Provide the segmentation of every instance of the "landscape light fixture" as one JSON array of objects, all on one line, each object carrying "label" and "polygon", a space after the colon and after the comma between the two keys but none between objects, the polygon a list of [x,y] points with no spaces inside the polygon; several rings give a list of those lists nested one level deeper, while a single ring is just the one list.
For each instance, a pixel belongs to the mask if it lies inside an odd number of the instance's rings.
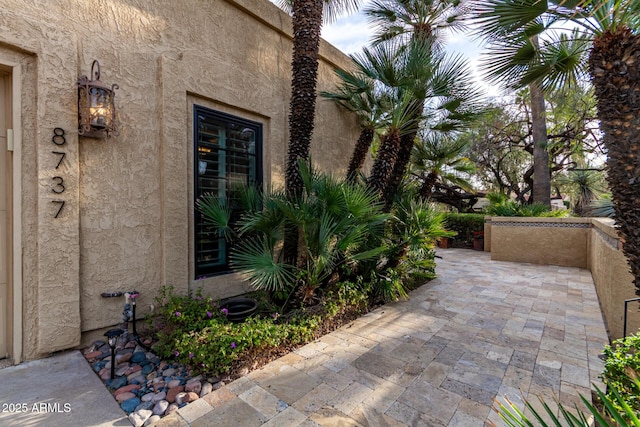
[{"label": "landscape light fixture", "polygon": [[107,331],[104,335],[108,338],[108,344],[111,350],[111,366],[110,377],[112,381],[115,376],[115,350],[118,338],[124,331],[121,329],[112,329]]},{"label": "landscape light fixture", "polygon": [[78,90],[78,112],[79,128],[78,132],[80,136],[94,138],[100,138],[109,137],[113,135],[118,135],[116,110],[114,102],[115,90],[119,88],[117,84],[113,84],[110,88],[100,81],[100,65],[98,61],[94,59],[91,69],[91,76],[92,80],[85,76],[81,76],[77,82]]}]

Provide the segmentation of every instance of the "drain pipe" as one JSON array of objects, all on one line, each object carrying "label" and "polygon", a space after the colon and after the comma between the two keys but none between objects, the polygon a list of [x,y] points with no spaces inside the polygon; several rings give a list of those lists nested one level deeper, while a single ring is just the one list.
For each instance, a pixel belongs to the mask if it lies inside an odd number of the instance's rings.
[{"label": "drain pipe", "polygon": [[125,308],[127,304],[129,304],[130,310],[130,318],[132,322],[132,328],[133,330],[132,333],[135,340],[139,342],[139,338],[137,334],[136,325],[136,299],[140,294],[135,290],[124,294],[126,303]]},{"label": "drain pipe", "polygon": [[136,300],[139,296],[139,292],[134,290],[129,292],[123,292],[119,291],[115,292],[105,292],[100,295],[104,298],[122,297],[124,294],[125,302],[122,314],[122,333],[121,338],[125,343],[128,339],[129,329],[129,320],[132,324],[132,336],[137,343],[139,345],[148,351],[149,349],[141,340],[137,333],[136,324]]}]

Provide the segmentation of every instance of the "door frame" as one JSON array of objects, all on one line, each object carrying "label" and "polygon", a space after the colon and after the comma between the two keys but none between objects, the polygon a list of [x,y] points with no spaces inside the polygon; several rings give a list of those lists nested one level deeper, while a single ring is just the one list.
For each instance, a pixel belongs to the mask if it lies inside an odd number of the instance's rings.
[{"label": "door frame", "polygon": [[10,303],[12,310],[12,316],[9,320],[8,331],[10,339],[8,343],[10,356],[14,364],[19,364],[22,360],[23,342],[23,317],[22,302],[23,298],[22,273],[22,201],[21,197],[22,191],[22,170],[21,166],[22,152],[21,103],[22,83],[22,75],[21,64],[7,60],[0,56],[0,65],[11,75],[11,127],[13,131],[12,176],[11,198],[12,222],[10,229],[12,239],[11,260],[12,280],[10,284]]}]

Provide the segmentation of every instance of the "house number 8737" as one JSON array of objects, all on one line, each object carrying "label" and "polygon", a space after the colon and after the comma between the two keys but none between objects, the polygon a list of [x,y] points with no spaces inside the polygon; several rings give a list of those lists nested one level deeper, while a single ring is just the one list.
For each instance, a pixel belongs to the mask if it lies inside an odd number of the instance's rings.
[{"label": "house number 8737", "polygon": [[[65,133],[62,128],[55,128],[53,131],[53,135],[51,140],[57,147],[61,147],[66,144]],[[52,179],[53,182],[51,188],[52,192],[58,195],[62,194],[66,189],[64,183],[64,178],[60,176],[54,176]],[[65,204],[65,200],[54,199],[51,202],[57,205],[57,209],[54,218],[58,218],[62,211]],[[55,169],[58,169],[62,163],[66,155],[66,152],[56,150],[51,152],[59,157]]]}]

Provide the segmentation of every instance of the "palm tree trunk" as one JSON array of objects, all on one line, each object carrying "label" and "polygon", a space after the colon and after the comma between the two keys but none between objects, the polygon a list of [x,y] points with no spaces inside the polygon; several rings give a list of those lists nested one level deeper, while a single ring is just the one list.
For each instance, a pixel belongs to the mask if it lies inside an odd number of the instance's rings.
[{"label": "palm tree trunk", "polygon": [[[285,188],[288,195],[300,197],[304,188],[298,165],[299,159],[308,159],[314,125],[320,34],[322,24],[323,0],[293,0],[292,8],[293,40],[292,69],[292,90],[290,104],[289,127],[289,139],[288,154],[285,175]],[[295,263],[297,256],[297,244],[298,240],[297,231],[294,227],[288,226],[285,231],[283,251],[284,259],[291,263]]]},{"label": "palm tree trunk", "polygon": [[425,201],[429,199],[432,194],[433,188],[437,180],[438,175],[433,171],[428,174],[420,188],[419,193],[420,198]]},{"label": "palm tree trunk", "polygon": [[546,122],[545,105],[544,97],[541,88],[535,84],[529,85],[531,100],[531,104],[533,148],[534,165],[533,188],[532,193],[533,201],[544,204],[549,207],[551,206],[550,201],[551,187],[550,182],[549,159],[547,148],[548,143]]},{"label": "palm tree trunk", "polygon": [[285,181],[287,193],[297,195],[301,194],[303,185],[298,166],[299,159],[307,159],[314,126],[320,33],[322,24],[323,0],[293,0],[293,44],[292,67],[292,88],[289,119],[289,133],[290,133]]},{"label": "palm tree trunk", "polygon": [[415,124],[415,128],[407,132],[401,137],[397,157],[383,191],[383,197],[385,205],[384,210],[389,213],[398,189],[410,162],[415,139],[418,131],[417,127],[423,111],[426,97],[424,91],[414,92],[415,98],[407,109],[409,118],[406,125]]},{"label": "palm tree trunk", "polygon": [[374,137],[374,127],[364,127],[362,130],[355,146],[347,171],[347,180],[353,182],[357,176],[357,172],[362,168]]},{"label": "palm tree trunk", "polygon": [[367,182],[368,187],[379,193],[383,191],[387,181],[396,161],[400,144],[400,137],[398,129],[389,129],[386,134],[382,137],[382,143],[373,166],[371,174]]},{"label": "palm tree trunk", "polygon": [[[549,161],[549,157],[547,149],[548,143],[546,121],[546,108],[543,93],[539,85],[534,82],[529,85],[531,100],[531,111],[534,165],[534,180],[532,190],[533,201],[543,204],[549,208],[551,207],[550,195],[551,191]],[[539,42],[537,36],[533,36],[531,40],[532,44],[539,50]]]},{"label": "palm tree trunk", "polygon": [[640,296],[640,157],[640,81],[640,37],[624,26],[615,32],[606,32],[595,39],[589,60],[589,67],[597,99],[598,115],[605,145],[608,151],[607,166],[607,177],[611,189],[617,227],[624,241],[622,249],[630,266],[636,288],[636,294]]},{"label": "palm tree trunk", "polygon": [[384,204],[384,211],[389,212],[393,203],[396,194],[410,161],[416,133],[412,131],[411,133],[403,135],[400,140],[400,144],[396,160],[383,192]]}]

